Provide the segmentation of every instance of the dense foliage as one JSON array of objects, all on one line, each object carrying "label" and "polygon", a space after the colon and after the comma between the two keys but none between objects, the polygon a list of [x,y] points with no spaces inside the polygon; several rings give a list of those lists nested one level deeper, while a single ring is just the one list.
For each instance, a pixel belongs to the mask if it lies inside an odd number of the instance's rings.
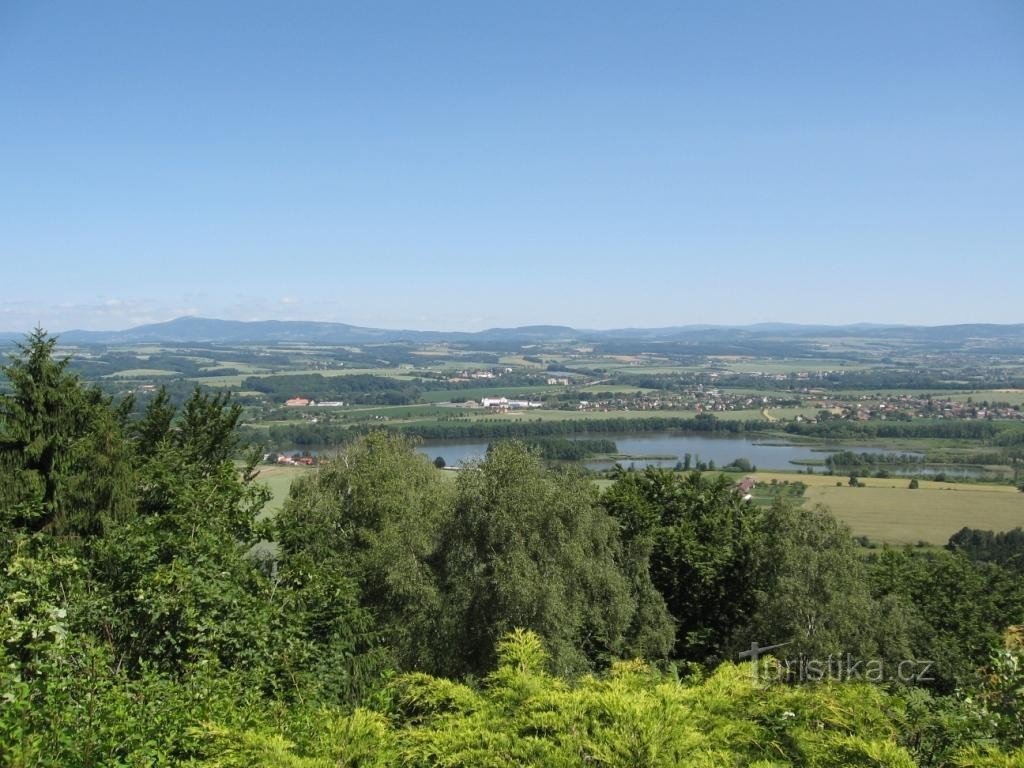
[{"label": "dense foliage", "polygon": [[825,465],[830,468],[848,468],[871,467],[882,465],[910,465],[922,463],[925,458],[921,455],[902,453],[886,453],[858,452],[843,450],[831,454],[825,458]]},{"label": "dense foliage", "polygon": [[549,460],[579,460],[602,454],[613,454],[617,452],[617,446],[614,440],[603,438],[592,438],[570,439],[558,437],[548,437],[546,438],[535,438],[523,441],[527,447],[539,454],[541,458]]},{"label": "dense foliage", "polygon": [[[888,550],[863,560],[846,529],[824,510],[796,508],[783,494],[768,508],[744,500],[723,477],[654,469],[620,474],[603,493],[575,470],[548,468],[534,446],[497,442],[477,469],[441,473],[400,434],[377,432],[356,441],[293,487],[281,513],[269,521],[261,517],[269,493],[259,482],[256,459],[240,455],[237,405],[196,389],[179,408],[162,392],[135,418],[131,401],[114,401],[82,383],[54,353],[55,341],[39,330],[26,341],[4,370],[11,389],[0,401],[0,764],[10,766],[405,766],[1024,765],[1024,655],[1016,625],[1024,623],[1024,589],[1001,540],[963,536],[955,553]],[[876,660],[890,669],[907,660],[929,663],[929,676],[806,680],[804,661],[844,655]],[[753,643],[787,643],[772,660],[736,664],[736,654]]]},{"label": "dense foliage", "polygon": [[1006,532],[996,532],[965,527],[951,537],[946,548],[963,553],[972,560],[992,562],[1024,575],[1024,529],[1018,527]]},{"label": "dense foliage", "polygon": [[[747,432],[767,431],[773,427],[772,422],[760,421],[721,420],[708,413],[692,417],[662,416],[599,418],[584,417],[561,420],[531,420],[527,414],[516,420],[483,418],[470,421],[453,416],[435,423],[417,423],[384,428],[425,439],[436,440],[474,438],[501,439],[529,439],[593,434],[655,432],[674,431],[717,434],[741,434]],[[321,423],[272,424],[267,431],[251,430],[247,436],[252,442],[261,443],[267,440],[276,445],[315,446],[339,445],[371,430],[381,429],[381,425],[374,426]]]}]

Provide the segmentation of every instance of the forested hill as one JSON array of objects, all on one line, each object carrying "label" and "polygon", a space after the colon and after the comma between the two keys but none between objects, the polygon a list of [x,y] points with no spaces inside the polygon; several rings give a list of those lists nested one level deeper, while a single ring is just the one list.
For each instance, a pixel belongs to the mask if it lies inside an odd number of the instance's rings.
[{"label": "forested hill", "polygon": [[[234,321],[187,316],[161,323],[145,325],[118,331],[67,330],[59,335],[64,343],[186,343],[190,342],[249,343],[297,342],[342,344],[398,341],[421,342],[450,342],[533,343],[557,341],[672,341],[696,343],[738,344],[761,340],[791,340],[848,337],[869,338],[910,343],[960,343],[968,341],[1024,345],[1024,324],[1009,325],[975,324],[935,326],[906,326],[862,324],[835,326],[769,323],[747,326],[720,326],[702,325],[656,328],[631,328],[604,330],[577,329],[559,325],[541,325],[491,329],[475,332],[369,328],[333,322],[285,321]],[[13,338],[15,334],[5,333],[0,338]]]}]

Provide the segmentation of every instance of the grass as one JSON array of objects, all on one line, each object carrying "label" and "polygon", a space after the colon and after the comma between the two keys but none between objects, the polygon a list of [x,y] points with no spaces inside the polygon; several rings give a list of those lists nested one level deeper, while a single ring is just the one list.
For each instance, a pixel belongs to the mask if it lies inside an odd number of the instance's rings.
[{"label": "grass", "polygon": [[701,369],[694,366],[672,365],[651,365],[608,364],[599,366],[615,373],[632,373],[654,375],[669,375],[683,373]]},{"label": "grass", "polygon": [[834,514],[849,525],[855,534],[868,536],[871,540],[894,543],[914,543],[922,541],[932,544],[943,544],[957,531],[966,526],[997,531],[1007,530],[1020,525],[1024,519],[1024,494],[1003,492],[999,490],[966,490],[967,486],[958,488],[909,490],[902,484],[894,488],[858,488],[840,487],[808,489],[806,498],[809,503],[821,503],[829,507]]},{"label": "grass", "polygon": [[346,417],[348,421],[372,419],[376,417],[382,417],[391,420],[416,421],[446,417],[458,417],[467,411],[447,406],[440,406],[432,404],[412,404],[414,405],[360,407],[348,408],[338,411]]},{"label": "grass", "polygon": [[691,410],[629,410],[595,411],[531,409],[510,411],[506,413],[487,413],[488,418],[503,420],[538,421],[562,421],[588,419],[595,420],[604,420],[644,418],[661,418],[672,417],[695,418],[697,414]]},{"label": "grass", "polygon": [[749,359],[740,361],[734,360],[723,360],[719,358],[717,362],[724,363],[731,372],[744,373],[785,374],[803,372],[813,372],[823,370],[862,370],[874,367],[875,365],[829,359],[783,359],[777,360]]},{"label": "grass", "polygon": [[589,393],[587,394],[609,392],[619,394],[641,394],[659,391],[655,389],[617,384],[596,384],[583,387],[578,390],[581,393]]},{"label": "grass", "polygon": [[244,374],[225,375],[217,376],[195,377],[188,380],[199,383],[204,386],[213,387],[236,388],[241,387],[244,380],[253,374]]},{"label": "grass", "polygon": [[207,363],[201,369],[203,372],[221,370],[232,370],[249,375],[260,375],[266,371],[266,368],[261,368],[249,363],[226,361],[217,361],[201,358],[197,358],[198,362]]},{"label": "grass", "polygon": [[737,387],[713,387],[723,394],[744,395],[758,397],[783,398],[793,398],[795,394],[791,391],[782,389],[760,389]]},{"label": "grass", "polygon": [[414,370],[407,368],[342,368],[325,370],[311,369],[284,370],[266,373],[246,373],[235,375],[196,377],[189,379],[211,387],[239,387],[245,379],[251,376],[265,377],[319,374],[324,377],[330,377],[363,374],[402,379],[408,379],[415,378]]},{"label": "grass", "polygon": [[776,408],[767,408],[766,411],[769,416],[780,421],[790,421],[794,420],[799,416],[809,419],[817,417],[818,409],[811,407],[778,407]]},{"label": "grass", "polygon": [[[765,418],[760,409],[741,409],[743,410],[720,411],[716,411],[712,413],[717,419],[724,421],[745,421],[750,420],[765,421]],[[692,411],[688,411],[691,418],[698,415]],[[782,416],[776,416],[776,418],[781,420]],[[770,415],[775,411],[769,411]],[[784,409],[774,409],[778,411]]]},{"label": "grass", "polygon": [[105,375],[104,378],[113,379],[117,378],[136,379],[143,379],[159,377],[176,376],[177,372],[164,369],[148,369],[140,368],[138,369],[128,369]]},{"label": "grass", "polygon": [[1014,390],[980,390],[967,392],[957,393],[949,395],[949,399],[965,402],[970,398],[976,403],[980,403],[984,401],[1008,403],[1011,405],[1024,405],[1024,389],[1016,389]]},{"label": "grass", "polygon": [[430,390],[422,393],[422,399],[427,403],[449,402],[454,399],[465,400],[479,400],[484,397],[499,397],[504,396],[514,398],[526,395],[541,395],[555,388],[544,386],[526,386],[496,387],[485,387],[458,389]]},{"label": "grass", "polygon": [[324,377],[331,377],[353,375],[370,375],[394,378],[408,378],[417,374],[414,368],[406,367],[368,368],[342,367],[344,368],[284,370],[271,375],[285,376],[319,374]]},{"label": "grass", "polygon": [[272,516],[280,510],[288,496],[289,490],[293,481],[316,470],[306,467],[282,466],[261,466],[257,481],[267,485],[273,495],[264,507],[260,514],[261,518]]},{"label": "grass", "polygon": [[542,365],[526,360],[521,355],[504,355],[499,358],[500,365],[507,366],[514,366],[539,369],[543,367]]},{"label": "grass", "polygon": [[866,487],[856,488],[848,486],[846,477],[758,472],[755,476],[760,483],[770,482],[773,478],[780,482],[798,480],[808,485],[805,499],[808,504],[823,504],[850,527],[855,535],[865,535],[874,541],[898,544],[924,542],[937,545],[945,544],[951,535],[965,526],[997,531],[1008,530],[1024,523],[1024,495],[1011,486],[975,483],[956,483],[919,480],[919,489],[911,490],[906,479],[863,478]]}]

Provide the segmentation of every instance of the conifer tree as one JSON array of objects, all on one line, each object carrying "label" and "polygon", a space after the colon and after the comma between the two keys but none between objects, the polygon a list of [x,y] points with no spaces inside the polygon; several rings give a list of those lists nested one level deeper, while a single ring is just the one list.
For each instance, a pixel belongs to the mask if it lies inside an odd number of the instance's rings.
[{"label": "conifer tree", "polygon": [[124,513],[130,505],[127,455],[122,434],[128,407],[123,403],[116,409],[96,388],[87,388],[69,369],[69,359],[55,357],[57,338],[37,327],[2,369],[12,391],[0,398],[0,506],[7,508],[12,524],[32,532],[46,530],[56,533],[96,534],[106,513]]}]

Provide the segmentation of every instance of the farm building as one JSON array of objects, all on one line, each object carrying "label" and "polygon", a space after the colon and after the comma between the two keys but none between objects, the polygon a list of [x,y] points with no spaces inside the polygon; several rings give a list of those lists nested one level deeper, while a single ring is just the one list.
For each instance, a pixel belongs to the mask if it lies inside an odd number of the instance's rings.
[{"label": "farm building", "polygon": [[736,483],[735,487],[736,493],[742,496],[743,500],[748,502],[752,497],[752,492],[756,485],[756,480],[752,477],[748,476]]},{"label": "farm building", "polygon": [[502,409],[521,409],[542,407],[543,403],[525,400],[510,400],[506,397],[491,398],[485,397],[480,400],[482,407]]}]

